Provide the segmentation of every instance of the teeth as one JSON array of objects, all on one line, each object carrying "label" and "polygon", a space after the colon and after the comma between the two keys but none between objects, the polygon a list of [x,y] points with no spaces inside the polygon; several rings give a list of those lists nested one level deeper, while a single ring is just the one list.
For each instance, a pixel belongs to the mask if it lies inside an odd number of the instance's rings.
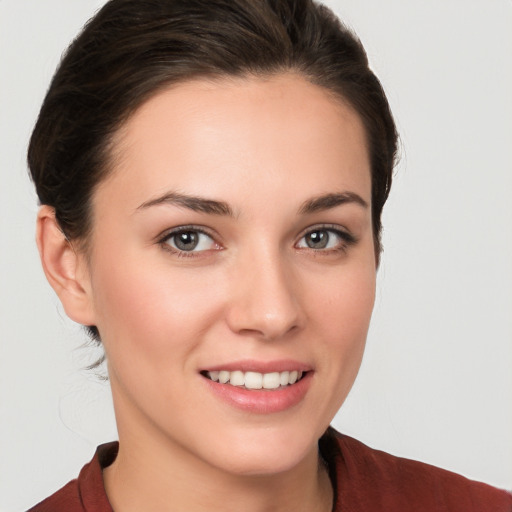
[{"label": "teeth", "polygon": [[[249,389],[261,389],[263,386],[263,376],[261,373],[253,372],[246,372],[244,376],[244,381],[242,385]],[[235,385],[237,384],[232,384]]]},{"label": "teeth", "polygon": [[280,385],[280,374],[277,372],[272,373],[264,374],[262,378],[263,382],[263,388],[268,389],[275,389],[279,387]]},{"label": "teeth", "polygon": [[[230,378],[230,372],[226,371],[220,371],[218,376],[219,382],[224,384],[225,383],[229,382]],[[212,374],[215,372],[208,372],[208,376],[213,380],[215,380]]]},{"label": "teeth", "polygon": [[245,384],[244,373],[240,371],[232,371],[230,375],[230,384],[234,386],[242,386]]},{"label": "teeth", "polygon": [[293,384],[302,378],[304,372],[295,370],[291,371],[277,372],[268,373],[264,374],[256,372],[249,372],[235,371],[231,372],[223,370],[217,371],[206,372],[206,375],[212,380],[224,384],[228,383],[234,386],[244,386],[248,389],[276,389],[281,386],[285,386]]}]

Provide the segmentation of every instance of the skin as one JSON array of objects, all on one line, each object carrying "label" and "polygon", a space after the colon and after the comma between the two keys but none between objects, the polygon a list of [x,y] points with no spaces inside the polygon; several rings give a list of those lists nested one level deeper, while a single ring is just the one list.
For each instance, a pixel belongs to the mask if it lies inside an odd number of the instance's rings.
[{"label": "skin", "polygon": [[[97,187],[93,200],[93,229],[88,256],[80,253],[61,236],[50,207],[42,207],[38,221],[38,243],[47,277],[59,296],[68,315],[79,323],[98,326],[107,356],[121,449],[115,463],[104,472],[106,490],[115,511],[154,510],[328,511],[332,505],[332,490],[325,470],[319,461],[317,443],[348,394],[359,369],[374,301],[376,265],[371,219],[371,178],[365,135],[359,116],[344,102],[297,75],[285,74],[272,77],[188,82],[157,94],[143,105],[121,129],[115,141],[113,173]],[[310,367],[310,385],[300,402],[284,410],[267,414],[238,409],[212,393],[201,370],[247,359],[260,361],[295,360]],[[180,254],[169,230],[190,224],[206,231],[197,250]],[[221,201],[231,213],[194,211],[186,201],[176,202],[177,194]],[[348,194],[349,200],[307,208],[314,199],[333,193]],[[327,248],[310,248],[311,232],[330,237]],[[349,234],[350,242],[333,230]]]}]

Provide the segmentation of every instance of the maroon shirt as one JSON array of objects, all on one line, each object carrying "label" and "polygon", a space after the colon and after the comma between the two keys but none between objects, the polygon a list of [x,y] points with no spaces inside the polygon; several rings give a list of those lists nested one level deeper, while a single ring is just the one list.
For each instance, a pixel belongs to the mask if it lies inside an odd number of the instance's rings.
[{"label": "maroon shirt", "polygon": [[[485,484],[469,480],[457,474],[422,463],[398,457],[373,449],[354,439],[331,430],[320,440],[320,450],[327,463],[335,494],[334,512],[512,512],[512,494]],[[73,480],[54,494],[31,509],[27,512],[113,512],[104,489],[102,470],[113,462],[117,456],[118,442],[100,445],[93,459],[81,471],[77,479]]]}]

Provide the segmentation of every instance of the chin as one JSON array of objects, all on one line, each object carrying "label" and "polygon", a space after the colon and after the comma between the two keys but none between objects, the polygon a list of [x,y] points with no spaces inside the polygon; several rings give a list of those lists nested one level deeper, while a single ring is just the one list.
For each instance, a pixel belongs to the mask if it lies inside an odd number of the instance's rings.
[{"label": "chin", "polygon": [[223,469],[228,473],[240,476],[268,476],[283,473],[290,471],[302,463],[303,458],[294,453],[287,453],[286,449],[282,449],[279,453],[268,457],[257,454],[246,453],[239,456],[232,456],[228,464],[224,465]]},{"label": "chin", "polygon": [[237,475],[256,476],[263,476],[281,473],[289,471],[305,462],[310,457],[316,457],[319,435],[302,433],[302,435],[291,435],[289,430],[262,429],[248,435],[231,436],[228,450],[224,450],[217,444],[214,457],[222,463],[216,465],[222,467],[226,472]]}]

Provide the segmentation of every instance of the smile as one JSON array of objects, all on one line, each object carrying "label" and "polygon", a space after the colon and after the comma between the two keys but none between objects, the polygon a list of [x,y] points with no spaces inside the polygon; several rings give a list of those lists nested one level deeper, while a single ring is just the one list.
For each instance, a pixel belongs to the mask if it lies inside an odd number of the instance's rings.
[{"label": "smile", "polygon": [[276,390],[294,384],[303,377],[304,372],[298,370],[278,372],[264,373],[250,371],[244,372],[239,370],[233,371],[221,370],[219,371],[206,371],[203,375],[213,381],[222,384],[228,384],[232,386],[241,387],[251,390],[258,390],[262,389],[269,390]]}]

